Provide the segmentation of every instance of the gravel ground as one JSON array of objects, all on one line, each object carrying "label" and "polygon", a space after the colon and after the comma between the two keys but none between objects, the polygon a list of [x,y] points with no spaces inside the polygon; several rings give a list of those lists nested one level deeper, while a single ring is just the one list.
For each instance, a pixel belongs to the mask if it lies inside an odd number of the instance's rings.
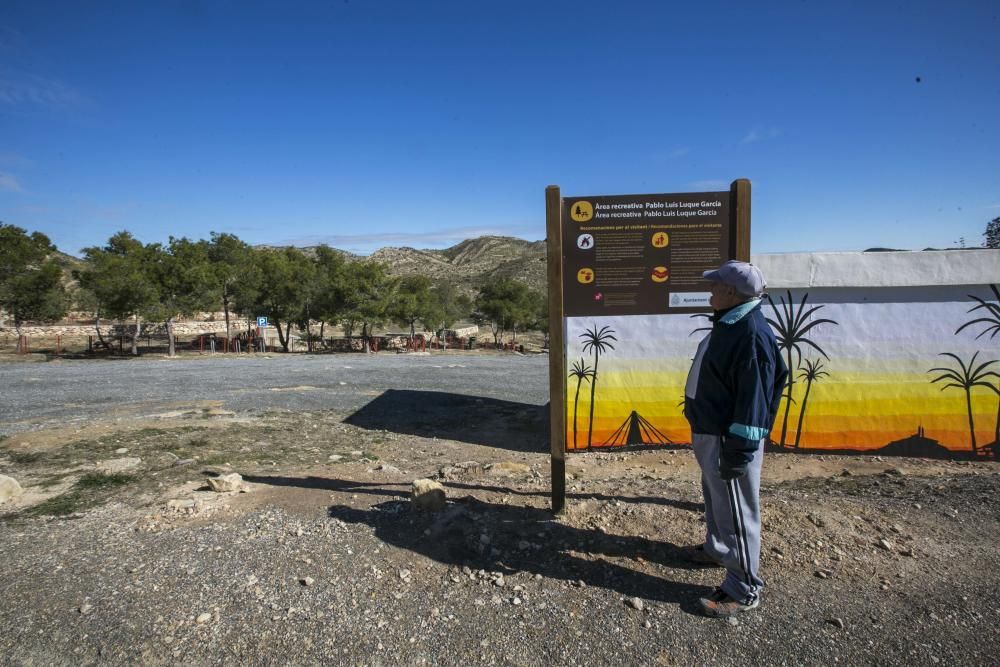
[{"label": "gravel ground", "polygon": [[0,386],[9,388],[0,404],[0,436],[55,423],[83,422],[96,417],[106,417],[110,408],[122,405],[154,407],[172,402],[205,399],[221,401],[225,409],[239,411],[277,409],[335,409],[346,413],[360,408],[376,394],[391,389],[404,389],[519,400],[523,403],[540,405],[548,402],[547,355],[460,353],[349,355],[221,355],[170,359],[159,355],[131,360],[62,360],[46,363],[0,363]]},{"label": "gravel ground", "polygon": [[[84,407],[3,407],[22,421],[0,444],[0,472],[22,479],[28,494],[0,515],[0,664],[228,664],[460,665],[807,664],[995,664],[1000,650],[1000,548],[1000,464],[773,454],[764,463],[762,573],[768,583],[760,609],[729,622],[700,617],[693,602],[722,579],[719,569],[693,567],[682,550],[703,536],[699,482],[692,454],[686,450],[580,454],[569,459],[569,512],[556,518],[547,510],[549,482],[543,419],[544,360],[518,357],[357,357],[313,360],[286,358],[255,361],[266,378],[248,396],[229,390],[247,364],[226,360],[5,366],[4,378],[46,377],[50,369],[75,384],[68,396]],[[187,409],[182,395],[144,381],[148,368],[215,383],[227,410]],[[439,477],[450,498],[443,512],[420,513],[410,509],[410,482],[417,477]],[[205,477],[232,471],[243,474],[249,493],[221,494],[206,490]],[[98,471],[124,448],[131,466],[117,478]],[[324,406],[302,407],[318,390],[270,391],[309,384],[326,388]],[[131,418],[102,412],[101,403],[135,408]],[[101,375],[100,391],[85,392],[87,373]],[[169,404],[171,416],[137,416]],[[117,480],[114,485],[83,486],[85,479]],[[425,381],[445,393],[426,393]]]}]

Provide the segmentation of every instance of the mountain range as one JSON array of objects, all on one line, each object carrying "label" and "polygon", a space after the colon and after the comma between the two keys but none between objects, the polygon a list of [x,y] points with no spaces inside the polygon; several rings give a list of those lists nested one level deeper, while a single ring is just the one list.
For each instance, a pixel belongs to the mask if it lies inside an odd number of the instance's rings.
[{"label": "mountain range", "polygon": [[[351,260],[371,259],[387,264],[394,276],[423,275],[435,280],[452,283],[464,291],[473,292],[481,283],[501,278],[513,278],[525,283],[533,289],[544,292],[546,284],[546,244],[545,240],[531,241],[510,237],[496,236],[483,236],[463,241],[446,249],[417,249],[409,247],[384,247],[365,257],[344,253]],[[306,253],[313,248],[302,248]]]},{"label": "mountain range", "polygon": [[[482,283],[501,278],[514,278],[541,292],[546,290],[546,242],[499,236],[483,236],[463,241],[446,249],[417,249],[409,247],[384,247],[367,256],[356,255],[345,251],[338,251],[351,261],[371,259],[387,264],[393,276],[424,275],[434,280],[452,283],[462,291],[472,295]],[[53,256],[63,269],[67,285],[73,284],[72,271],[83,267],[83,259],[57,251]],[[310,255],[316,250],[314,246],[299,248]],[[264,245],[260,247],[280,247]]]}]

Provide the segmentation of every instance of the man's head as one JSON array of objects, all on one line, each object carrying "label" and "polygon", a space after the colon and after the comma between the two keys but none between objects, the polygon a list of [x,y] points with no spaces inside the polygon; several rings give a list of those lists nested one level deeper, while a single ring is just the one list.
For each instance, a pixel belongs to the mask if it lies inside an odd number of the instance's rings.
[{"label": "man's head", "polygon": [[724,310],[761,296],[766,286],[766,282],[760,270],[752,264],[734,260],[730,260],[723,264],[717,269],[704,272],[703,277],[712,283],[710,305],[715,310]]}]

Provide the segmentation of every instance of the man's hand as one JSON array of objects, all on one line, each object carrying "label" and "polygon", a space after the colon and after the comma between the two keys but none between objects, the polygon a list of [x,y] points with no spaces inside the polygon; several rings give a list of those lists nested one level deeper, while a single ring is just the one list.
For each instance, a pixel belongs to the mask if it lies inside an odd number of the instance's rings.
[{"label": "man's hand", "polygon": [[747,473],[747,464],[733,465],[729,465],[723,458],[719,464],[719,474],[722,479],[727,481],[740,478]]}]

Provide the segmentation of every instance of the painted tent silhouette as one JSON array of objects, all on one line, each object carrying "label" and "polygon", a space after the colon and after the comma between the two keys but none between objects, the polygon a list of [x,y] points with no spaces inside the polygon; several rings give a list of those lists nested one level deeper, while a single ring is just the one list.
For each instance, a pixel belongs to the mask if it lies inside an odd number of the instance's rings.
[{"label": "painted tent silhouette", "polygon": [[672,440],[656,428],[647,420],[633,410],[623,423],[612,434],[602,445],[609,446],[656,445],[662,445],[675,444]]}]

